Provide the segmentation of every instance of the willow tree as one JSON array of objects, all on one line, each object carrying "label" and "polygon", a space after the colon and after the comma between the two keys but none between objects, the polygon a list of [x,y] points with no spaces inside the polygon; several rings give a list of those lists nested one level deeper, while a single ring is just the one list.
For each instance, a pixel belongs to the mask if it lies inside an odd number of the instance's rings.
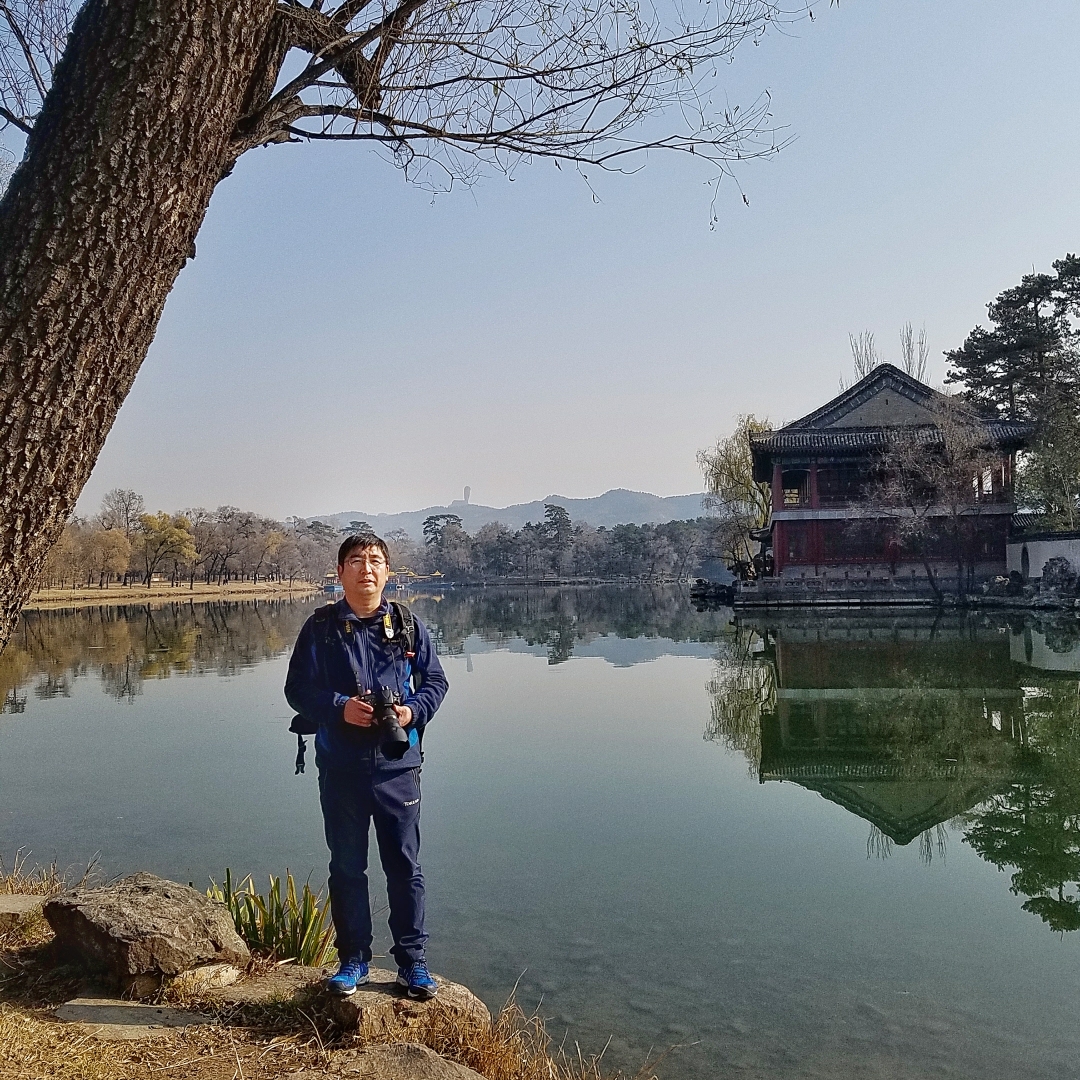
[{"label": "willow tree", "polygon": [[[436,184],[468,179],[485,166],[507,169],[516,159],[545,157],[618,169],[641,153],[663,148],[697,154],[726,171],[733,160],[776,150],[766,95],[745,109],[712,110],[707,93],[718,66],[740,43],[757,40],[782,13],[773,0],[672,0],[669,13],[632,0],[348,0],[325,10],[321,0],[88,0],[72,21],[66,0],[0,0],[0,124],[25,135],[25,151],[0,205],[0,645],[6,640],[45,556],[71,510],[153,338],[168,292],[189,257],[213,191],[243,153],[259,146],[316,140],[372,142],[407,172]],[[644,120],[667,110],[680,127],[671,133]]]}]

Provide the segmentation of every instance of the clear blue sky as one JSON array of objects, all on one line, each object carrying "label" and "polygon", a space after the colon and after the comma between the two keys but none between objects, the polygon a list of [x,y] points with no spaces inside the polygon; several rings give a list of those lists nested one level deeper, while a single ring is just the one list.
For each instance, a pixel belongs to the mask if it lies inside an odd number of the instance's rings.
[{"label": "clear blue sky", "polygon": [[134,487],[154,509],[230,503],[279,517],[355,509],[393,512],[451,500],[470,483],[474,502],[501,505],[557,493],[582,498],[618,485],[672,495],[701,489],[694,451],[729,432],[741,411],[790,420],[830,398],[850,366],[847,334],[873,329],[885,359],[898,359],[897,333],[904,320],[927,325],[936,382],[943,373],[942,349],[957,346],[997,292],[1080,245],[1080,84],[1076,62],[1080,17],[1077,0],[844,0],[838,9],[822,1],[811,21],[745,49],[718,78],[732,104],[771,90],[776,118],[797,140],[779,156],[737,170],[749,207],[728,181],[721,186],[716,227],[710,230],[709,170],[692,161],[658,155],[635,177],[589,176],[600,202],[578,176],[541,162],[433,200],[364,146],[293,146],[254,151],[218,189],[198,242],[198,255],[179,278],[150,353],[79,504],[90,513],[111,486]]}]

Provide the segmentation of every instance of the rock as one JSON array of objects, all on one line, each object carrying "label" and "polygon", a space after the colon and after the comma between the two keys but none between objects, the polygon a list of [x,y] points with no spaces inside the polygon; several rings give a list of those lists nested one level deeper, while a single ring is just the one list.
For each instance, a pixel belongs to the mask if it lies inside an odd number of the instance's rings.
[{"label": "rock", "polygon": [[1067,558],[1056,556],[1047,560],[1042,571],[1041,586],[1044,591],[1071,592],[1075,589],[1077,577]]},{"label": "rock", "polygon": [[21,894],[1,894],[0,899],[0,932],[18,931],[25,927],[41,909],[45,898],[39,895]]},{"label": "rock", "polygon": [[241,977],[241,970],[233,964],[223,963],[213,963],[194,968],[175,976],[170,982],[171,988],[188,994],[199,995],[215,989],[228,987],[236,983]]},{"label": "rock", "polygon": [[[360,1050],[333,1054],[333,1076],[362,1078],[366,1080],[483,1080],[480,1074],[462,1065],[445,1059],[427,1047],[416,1043],[395,1043],[397,1044],[368,1046]],[[288,1080],[325,1080],[327,1072],[323,1070],[303,1070],[289,1074]]]},{"label": "rock", "polygon": [[102,888],[80,889],[48,901],[43,912],[55,934],[59,954],[99,974],[124,993],[142,997],[154,992],[165,980],[208,964],[227,964],[243,968],[251,955],[236,930],[227,908],[194,889],[145,873],[139,873]]},{"label": "rock", "polygon": [[153,1037],[175,1029],[212,1022],[212,1018],[201,1014],[168,1007],[142,1004],[121,999],[80,997],[67,1002],[56,1010],[57,1019],[77,1025],[83,1033],[107,1040],[130,1040]]},{"label": "rock", "polygon": [[396,972],[371,967],[369,983],[359,987],[354,995],[348,998],[328,997],[326,1007],[329,1014],[339,1026],[348,1031],[355,1031],[363,1038],[406,1039],[410,1028],[414,1027],[434,1009],[449,1010],[459,1022],[485,1024],[490,1023],[490,1014],[486,1006],[466,987],[435,976],[439,989],[436,998],[424,1002],[411,1000],[396,983]]},{"label": "rock", "polygon": [[307,967],[295,964],[281,966],[262,974],[240,980],[231,985],[211,988],[200,994],[201,1000],[221,1005],[241,1005],[288,1002],[293,1001],[303,1005],[313,998],[322,994],[322,983],[331,972],[328,968]]}]

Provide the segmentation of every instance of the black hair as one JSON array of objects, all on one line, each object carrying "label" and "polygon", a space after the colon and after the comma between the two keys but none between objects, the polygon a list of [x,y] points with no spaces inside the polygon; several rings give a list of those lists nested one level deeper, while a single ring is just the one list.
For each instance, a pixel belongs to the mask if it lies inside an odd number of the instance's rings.
[{"label": "black hair", "polygon": [[381,551],[389,568],[390,565],[390,555],[388,547],[384,540],[371,532],[365,532],[348,536],[339,547],[337,561],[339,567],[343,566],[350,552],[357,548],[375,548]]}]

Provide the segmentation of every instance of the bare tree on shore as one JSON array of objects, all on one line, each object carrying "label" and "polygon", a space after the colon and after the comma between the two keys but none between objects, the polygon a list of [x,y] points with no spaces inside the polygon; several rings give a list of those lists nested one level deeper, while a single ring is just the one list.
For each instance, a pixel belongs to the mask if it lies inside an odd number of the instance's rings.
[{"label": "bare tree on shore", "polygon": [[[272,144],[324,140],[368,142],[420,181],[443,187],[472,180],[484,166],[509,171],[520,158],[545,158],[608,169],[632,168],[633,154],[672,149],[711,162],[716,177],[738,160],[777,150],[767,94],[745,107],[713,106],[709,86],[720,64],[787,15],[774,0],[741,0],[656,7],[625,0],[598,5],[582,0],[344,0],[323,10],[323,0],[87,0],[72,22],[62,0],[5,0],[0,21],[0,123],[26,136],[25,153],[0,202],[0,585],[0,645],[6,640],[52,543],[58,538],[152,341],[168,294],[189,258],[215,188],[245,151]],[[669,109],[678,127],[665,130],[642,122]]]}]

